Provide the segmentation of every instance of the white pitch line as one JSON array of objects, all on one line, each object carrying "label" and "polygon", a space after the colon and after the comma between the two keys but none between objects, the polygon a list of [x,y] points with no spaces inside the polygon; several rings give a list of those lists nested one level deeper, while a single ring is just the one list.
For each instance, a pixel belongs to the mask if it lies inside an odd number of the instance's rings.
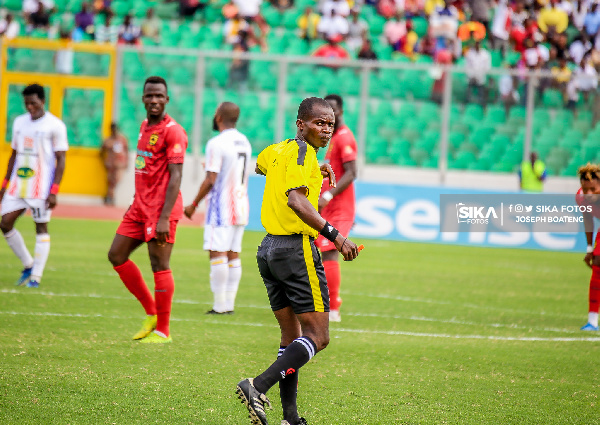
[{"label": "white pitch line", "polygon": [[[369,313],[358,313],[346,312],[345,315],[357,317],[389,318],[399,320],[421,321],[439,323],[455,324],[471,326],[477,326],[501,328],[520,329],[547,332],[578,333],[578,331],[567,329],[537,327],[521,326],[513,324],[492,323],[490,324],[464,321],[453,319],[442,319],[419,316],[405,316]],[[14,289],[1,289],[0,293],[26,295],[36,295],[62,297],[97,298],[99,299],[132,300],[132,297],[115,296],[94,294],[56,293],[45,291],[25,291]],[[203,302],[186,299],[174,299],[173,303],[177,304],[198,305],[212,305],[212,302]],[[238,304],[238,307],[260,309],[268,309],[269,305]]]},{"label": "white pitch line", "polygon": [[466,303],[461,303],[418,298],[413,297],[395,296],[380,294],[357,293],[351,292],[342,292],[341,295],[345,295],[361,297],[366,297],[391,300],[422,303],[442,305],[448,305],[462,307],[472,309],[487,310],[523,314],[532,314],[544,316],[551,316],[575,318],[580,317],[577,316],[559,313],[552,313],[541,311],[536,311],[512,309],[507,308],[472,304]]},{"label": "white pitch line", "polygon": [[[357,334],[370,334],[394,336],[405,336],[456,339],[468,339],[510,341],[537,342],[600,342],[600,337],[513,337],[477,335],[457,335],[447,334],[425,333],[402,331],[393,331],[338,328],[333,327],[330,331],[333,333],[338,332]],[[0,315],[23,315],[38,316],[59,317],[116,319],[121,320],[132,320],[132,317],[107,316],[100,314],[57,313],[45,312],[26,312],[0,311]],[[261,323],[217,321],[219,320],[179,319],[172,317],[171,321],[200,322],[229,326],[252,327],[278,328],[278,326]]]}]

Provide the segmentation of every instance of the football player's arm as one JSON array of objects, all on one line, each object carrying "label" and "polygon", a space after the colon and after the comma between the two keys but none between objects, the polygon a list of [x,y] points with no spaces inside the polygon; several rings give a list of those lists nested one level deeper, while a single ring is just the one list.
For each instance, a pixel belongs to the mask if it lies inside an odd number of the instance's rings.
[{"label": "football player's arm", "polygon": [[183,163],[168,163],[168,170],[170,175],[165,197],[165,199],[161,213],[156,229],[156,238],[159,245],[164,244],[169,236],[170,225],[169,220],[171,213],[179,194],[182,176]]},{"label": "football player's arm", "polygon": [[56,166],[55,171],[53,183],[49,194],[46,203],[48,209],[53,209],[56,205],[57,202],[56,195],[58,192],[58,188],[62,180],[66,164],[66,151],[55,151]]},{"label": "football player's arm", "polygon": [[[587,213],[583,213],[584,226],[586,237],[587,247],[593,247],[593,233],[594,227],[593,216],[589,213],[585,212]],[[592,252],[587,252],[584,258],[584,261],[588,267],[592,267],[594,259],[594,256]]]},{"label": "football player's arm", "polygon": [[8,162],[7,169],[2,185],[0,189],[0,203],[2,200],[5,192],[8,185],[10,181],[10,178],[12,174],[16,158],[17,152],[13,149],[10,157]]},{"label": "football player's arm", "polygon": [[357,175],[356,162],[355,160],[343,162],[344,173],[337,183],[328,191],[330,195],[321,196],[319,200],[319,210],[327,206],[331,199],[341,193],[355,180]]},{"label": "football player's arm", "polygon": [[194,199],[193,203],[185,207],[184,213],[187,217],[191,219],[199,204],[210,191],[214,185],[214,184],[219,173],[207,171],[204,181],[203,181],[195,198]]},{"label": "football player's arm", "polygon": [[258,164],[257,164],[255,168],[255,173],[259,175],[262,175],[266,176],[266,173],[260,168]]},{"label": "football player's arm", "polygon": [[[299,187],[288,192],[288,200],[287,204],[303,222],[312,228],[320,232],[326,225],[326,220],[320,215],[307,198],[308,191],[306,187]],[[356,258],[359,252],[357,245],[338,232],[333,242],[336,248],[343,256],[345,261],[350,261]]]}]

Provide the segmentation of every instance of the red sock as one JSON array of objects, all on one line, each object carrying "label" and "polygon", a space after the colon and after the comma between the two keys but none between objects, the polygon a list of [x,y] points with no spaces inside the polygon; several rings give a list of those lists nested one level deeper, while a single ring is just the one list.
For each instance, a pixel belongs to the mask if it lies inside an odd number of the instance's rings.
[{"label": "red sock", "polygon": [[139,269],[133,261],[129,260],[122,265],[114,267],[114,268],[129,291],[137,298],[144,308],[147,315],[156,315],[156,307],[154,299],[145,282]]},{"label": "red sock", "polygon": [[340,265],[338,261],[324,261],[323,264],[325,271],[327,281],[329,290],[330,302],[330,310],[339,310],[342,303],[342,301],[339,295],[339,291],[341,282],[341,278]]},{"label": "red sock", "polygon": [[590,280],[589,299],[589,312],[599,313],[600,303],[600,266],[592,266],[592,275]]},{"label": "red sock", "polygon": [[169,337],[169,329],[170,315],[173,295],[174,293],[174,281],[171,270],[165,270],[154,273],[155,287],[155,294],[157,313],[157,325],[156,330]]}]

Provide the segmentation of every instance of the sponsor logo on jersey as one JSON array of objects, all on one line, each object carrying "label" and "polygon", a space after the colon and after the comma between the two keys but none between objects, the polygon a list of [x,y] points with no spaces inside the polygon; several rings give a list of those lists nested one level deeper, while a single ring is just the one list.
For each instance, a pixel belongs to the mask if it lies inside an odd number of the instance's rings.
[{"label": "sponsor logo on jersey", "polygon": [[153,146],[157,143],[159,137],[158,133],[154,133],[150,136],[149,143],[152,147]]},{"label": "sponsor logo on jersey", "polygon": [[35,175],[35,171],[32,169],[28,167],[22,167],[17,170],[17,176],[21,178],[30,178],[34,176]]},{"label": "sponsor logo on jersey", "polygon": [[34,147],[34,139],[33,139],[29,137],[24,137],[24,149],[33,149]]},{"label": "sponsor logo on jersey", "polygon": [[138,149],[137,152],[138,156],[147,157],[151,158],[152,156],[153,158],[153,153],[151,152],[145,151]]},{"label": "sponsor logo on jersey", "polygon": [[144,169],[146,165],[146,162],[143,156],[137,156],[135,162],[135,168],[139,170]]}]

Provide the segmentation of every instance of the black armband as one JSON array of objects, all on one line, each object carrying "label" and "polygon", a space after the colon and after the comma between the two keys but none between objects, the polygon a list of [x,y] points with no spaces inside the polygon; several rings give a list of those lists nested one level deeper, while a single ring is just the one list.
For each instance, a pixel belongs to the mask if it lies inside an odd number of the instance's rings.
[{"label": "black armband", "polygon": [[324,227],[323,228],[319,233],[325,237],[327,239],[332,242],[334,242],[339,233],[339,231],[328,222],[326,222]]}]

